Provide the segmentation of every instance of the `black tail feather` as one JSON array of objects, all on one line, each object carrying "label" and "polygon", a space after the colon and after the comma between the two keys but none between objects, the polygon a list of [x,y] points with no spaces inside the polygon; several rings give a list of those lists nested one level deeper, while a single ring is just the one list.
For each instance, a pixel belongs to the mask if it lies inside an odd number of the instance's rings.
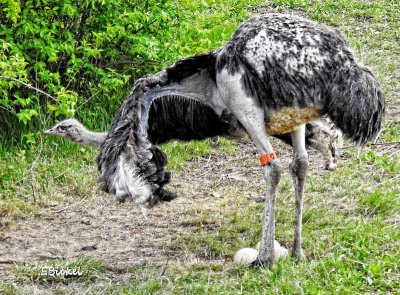
[{"label": "black tail feather", "polygon": [[147,138],[137,132],[139,126],[140,114],[140,99],[144,96],[144,91],[139,87],[135,87],[130,95],[120,108],[110,127],[107,137],[101,147],[99,156],[97,158],[98,169],[101,171],[100,180],[101,188],[105,191],[115,194],[115,190],[112,175],[116,172],[118,158],[127,148],[127,144],[132,149],[129,153],[131,157],[136,158],[135,162],[140,171],[140,174],[151,184],[155,199],[157,199],[158,193],[162,191],[162,187],[170,181],[170,174],[165,169],[167,162],[167,156],[160,150],[151,144]]},{"label": "black tail feather", "polygon": [[353,64],[344,67],[339,71],[330,86],[330,91],[325,102],[325,111],[334,123],[344,134],[347,137],[359,145],[363,145],[369,140],[376,136],[380,129],[385,107],[384,97],[379,84],[371,72],[367,69],[357,64]]}]

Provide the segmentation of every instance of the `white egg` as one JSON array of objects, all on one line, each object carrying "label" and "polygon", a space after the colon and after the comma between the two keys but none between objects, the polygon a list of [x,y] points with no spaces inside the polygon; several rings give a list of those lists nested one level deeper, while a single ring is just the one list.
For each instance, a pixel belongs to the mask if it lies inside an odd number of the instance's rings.
[{"label": "white egg", "polygon": [[242,264],[246,266],[250,266],[252,263],[256,261],[258,255],[258,251],[252,248],[243,248],[239,250],[238,250],[235,255],[234,258],[234,263],[237,264]]}]

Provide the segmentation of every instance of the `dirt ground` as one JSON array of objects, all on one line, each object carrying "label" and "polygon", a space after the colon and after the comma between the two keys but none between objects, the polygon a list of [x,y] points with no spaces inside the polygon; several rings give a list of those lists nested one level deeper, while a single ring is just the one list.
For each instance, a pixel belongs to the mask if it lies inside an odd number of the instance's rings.
[{"label": "dirt ground", "polygon": [[[27,264],[42,263],[46,266],[46,260],[61,259],[72,261],[82,257],[93,258],[101,262],[112,272],[122,273],[135,265],[164,265],[168,261],[172,263],[195,262],[201,259],[189,252],[183,253],[174,249],[174,243],[181,237],[195,232],[196,224],[191,221],[196,210],[209,210],[214,214],[218,214],[218,207],[213,204],[224,199],[223,191],[236,189],[238,198],[247,198],[251,195],[263,190],[263,180],[261,170],[257,164],[256,153],[252,143],[247,139],[238,143],[239,153],[233,156],[213,156],[189,161],[182,172],[174,174],[170,189],[178,193],[178,197],[172,201],[159,204],[150,210],[146,220],[132,201],[121,204],[109,195],[103,193],[97,188],[93,188],[93,194],[80,199],[69,196],[59,202],[52,203],[50,207],[41,209],[39,216],[26,218],[5,231],[5,237],[0,242],[0,277],[12,276],[12,263],[19,262]],[[324,163],[316,152],[310,151],[311,173],[324,173]],[[275,144],[286,170],[290,157],[290,148],[282,144]],[[125,280],[124,276],[118,276],[110,279],[117,281]],[[90,167],[88,173],[97,174],[95,167]]]}]

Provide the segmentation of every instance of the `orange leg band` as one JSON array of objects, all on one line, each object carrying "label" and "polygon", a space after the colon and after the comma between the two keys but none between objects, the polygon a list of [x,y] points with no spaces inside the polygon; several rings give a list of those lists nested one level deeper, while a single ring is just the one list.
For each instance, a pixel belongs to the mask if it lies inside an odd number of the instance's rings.
[{"label": "orange leg band", "polygon": [[273,153],[264,154],[259,157],[260,164],[263,166],[267,165],[275,159],[277,159],[277,156],[275,152],[271,152]]}]

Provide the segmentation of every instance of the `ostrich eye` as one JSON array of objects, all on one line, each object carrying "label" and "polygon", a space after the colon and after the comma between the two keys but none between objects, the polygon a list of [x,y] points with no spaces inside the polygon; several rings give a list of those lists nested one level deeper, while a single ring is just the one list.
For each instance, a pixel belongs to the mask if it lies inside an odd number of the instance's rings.
[{"label": "ostrich eye", "polygon": [[68,126],[58,126],[58,129],[62,131],[63,131],[67,130]]}]

